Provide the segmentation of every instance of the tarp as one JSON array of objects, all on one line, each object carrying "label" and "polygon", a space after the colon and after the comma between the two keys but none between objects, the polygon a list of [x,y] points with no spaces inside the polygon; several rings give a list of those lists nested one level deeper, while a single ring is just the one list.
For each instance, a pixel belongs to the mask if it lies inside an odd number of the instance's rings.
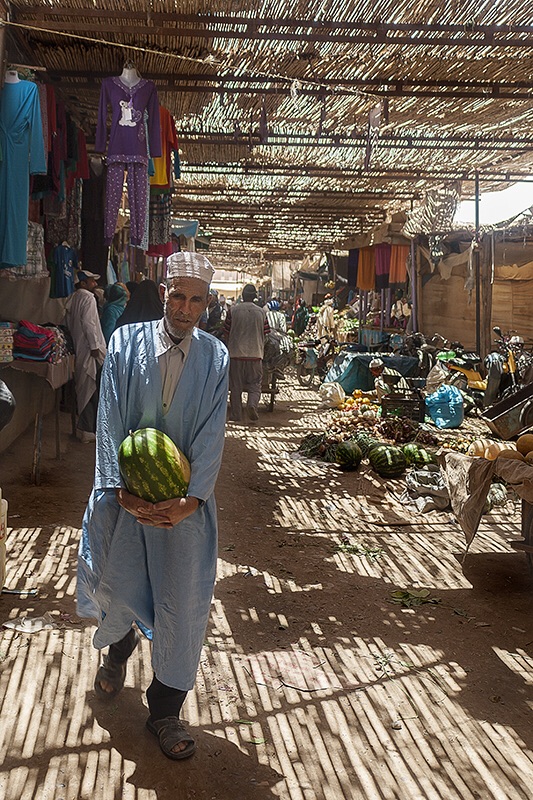
[{"label": "tarp", "polygon": [[[338,355],[326,376],[324,382],[338,382],[347,394],[351,393],[356,389],[367,391],[374,389],[374,379],[368,368],[370,361],[377,356],[371,353],[360,353],[344,350]],[[405,377],[414,376],[418,367],[418,359],[410,357],[390,355],[379,353],[379,357],[383,360],[385,366],[396,370]]]}]

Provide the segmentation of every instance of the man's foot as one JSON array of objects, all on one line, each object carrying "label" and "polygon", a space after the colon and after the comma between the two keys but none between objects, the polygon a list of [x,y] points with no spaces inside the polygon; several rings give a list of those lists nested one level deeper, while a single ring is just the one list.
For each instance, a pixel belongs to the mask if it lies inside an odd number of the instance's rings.
[{"label": "man's foot", "polygon": [[158,738],[160,747],[166,757],[173,760],[180,760],[188,758],[193,755],[196,749],[196,743],[194,739],[187,730],[183,722],[178,717],[170,716],[160,720],[153,720],[150,716],[146,723],[147,729]]},{"label": "man's foot", "polygon": [[251,421],[257,421],[259,418],[259,416],[256,408],[252,406],[247,406],[247,410],[248,416]]},{"label": "man's foot", "polygon": [[118,694],[122,690],[125,681],[127,660],[138,645],[139,637],[133,627],[128,634],[118,643],[110,646],[109,652],[103,659],[103,661],[97,672],[94,684],[94,688],[97,695],[103,699],[110,699]]}]

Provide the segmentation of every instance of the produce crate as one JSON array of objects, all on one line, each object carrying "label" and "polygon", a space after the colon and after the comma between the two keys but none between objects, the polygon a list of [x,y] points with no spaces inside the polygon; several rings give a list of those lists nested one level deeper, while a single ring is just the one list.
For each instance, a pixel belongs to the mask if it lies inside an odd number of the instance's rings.
[{"label": "produce crate", "polygon": [[409,398],[399,395],[392,395],[383,398],[381,402],[382,416],[383,418],[388,416],[405,417],[416,421],[423,422],[425,418],[425,401],[421,398]]}]

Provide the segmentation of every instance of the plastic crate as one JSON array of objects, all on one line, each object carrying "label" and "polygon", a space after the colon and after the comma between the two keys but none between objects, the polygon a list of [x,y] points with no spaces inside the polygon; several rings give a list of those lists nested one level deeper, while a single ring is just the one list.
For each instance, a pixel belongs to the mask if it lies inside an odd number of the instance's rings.
[{"label": "plastic crate", "polygon": [[398,395],[392,395],[383,398],[381,402],[382,417],[392,416],[401,417],[406,417],[416,421],[423,422],[425,418],[425,401],[421,398],[409,398]]}]

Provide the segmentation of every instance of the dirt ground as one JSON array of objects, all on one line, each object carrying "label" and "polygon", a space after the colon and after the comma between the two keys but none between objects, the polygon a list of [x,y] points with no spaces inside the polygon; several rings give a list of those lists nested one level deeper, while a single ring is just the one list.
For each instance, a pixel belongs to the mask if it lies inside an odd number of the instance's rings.
[{"label": "dirt ground", "polygon": [[[533,795],[533,583],[523,554],[512,550],[508,541],[521,535],[518,505],[487,516],[463,564],[464,538],[449,512],[412,518],[398,502],[401,483],[385,484],[371,472],[341,473],[335,466],[291,458],[302,436],[318,424],[317,394],[288,383],[273,413],[262,410],[258,426],[228,424],[225,457],[217,488],[220,529],[219,576],[195,692],[190,693],[183,711],[198,741],[198,753],[187,762],[168,762],[144,726],[147,713],[143,690],[152,678],[147,640],[131,659],[124,693],[106,705],[91,689],[100,657],[90,644],[95,622],[76,617],[75,568],[81,521],[93,477],[94,447],[70,438],[68,414],[62,414],[62,460],[55,461],[53,418],[45,419],[41,486],[30,483],[32,429],[0,456],[0,485],[10,504],[7,590],[36,590],[36,595],[1,594],[0,620],[51,615],[56,627],[32,633],[3,629],[0,634],[1,687],[0,796],[6,800],[269,800],[344,800],[526,799]],[[391,602],[394,590],[427,587],[434,602],[410,608]]]}]

